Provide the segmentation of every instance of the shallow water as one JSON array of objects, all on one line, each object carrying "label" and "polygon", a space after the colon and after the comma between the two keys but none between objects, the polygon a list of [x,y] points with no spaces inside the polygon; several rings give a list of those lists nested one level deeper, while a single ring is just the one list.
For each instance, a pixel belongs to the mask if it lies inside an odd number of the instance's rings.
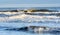
[{"label": "shallow water", "polygon": [[60,33],[34,33],[28,32],[16,31],[11,31],[1,30],[0,33],[0,35],[60,35]]},{"label": "shallow water", "polygon": [[[60,24],[55,23],[57,24],[53,23],[54,24],[50,23],[0,23],[0,27],[1,29],[0,30],[0,34],[3,35],[59,35],[60,33],[53,33],[55,32],[51,33],[35,33],[22,31],[17,31],[7,30],[4,29],[8,28],[18,28],[26,26],[42,26],[51,27],[55,28],[53,27],[58,27],[59,29],[60,25]],[[1,28],[1,27],[2,27],[3,28]]]}]

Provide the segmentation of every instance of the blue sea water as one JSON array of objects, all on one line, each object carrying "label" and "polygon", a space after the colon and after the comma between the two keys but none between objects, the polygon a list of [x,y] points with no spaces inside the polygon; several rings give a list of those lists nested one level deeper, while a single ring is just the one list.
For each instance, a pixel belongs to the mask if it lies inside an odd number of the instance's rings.
[{"label": "blue sea water", "polygon": [[[20,21],[20,20],[13,21],[11,20],[11,22],[0,22],[0,35],[60,35],[60,33],[54,33],[54,32],[53,33],[31,33],[31,32],[23,32],[23,31],[9,31],[9,30],[7,31],[7,30],[3,30],[7,28],[20,28],[20,27],[24,27],[24,26],[46,26],[46,27],[59,27],[60,28],[60,22],[57,22],[55,20],[58,20],[58,21],[60,20],[60,18],[59,19],[54,19],[52,22],[31,22],[31,23],[27,22],[28,20],[27,21],[25,20],[26,22]],[[36,9],[53,9],[53,10],[57,10],[60,11],[60,7],[34,7],[31,9],[36,8]],[[20,7],[21,8],[17,7],[17,8],[0,8],[0,10],[15,10],[15,9],[20,9],[20,10],[23,10],[23,9],[28,9],[32,7]],[[28,18],[26,18],[27,20]],[[32,18],[31,20],[33,20]],[[30,19],[29,19],[30,20]]]},{"label": "blue sea water", "polygon": [[0,8],[0,10],[10,10],[21,9],[19,10],[28,9],[51,9],[56,10],[60,10],[60,7],[11,7],[13,8],[9,7],[11,8]]}]

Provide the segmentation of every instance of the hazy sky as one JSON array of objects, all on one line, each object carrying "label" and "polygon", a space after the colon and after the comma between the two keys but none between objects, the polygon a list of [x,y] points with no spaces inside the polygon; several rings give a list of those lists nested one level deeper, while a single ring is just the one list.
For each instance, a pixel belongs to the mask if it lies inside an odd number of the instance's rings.
[{"label": "hazy sky", "polygon": [[60,0],[0,0],[0,4],[59,4],[60,2]]},{"label": "hazy sky", "polygon": [[[20,4],[32,4],[32,6],[34,6],[33,4],[47,4],[47,5],[39,5],[39,6],[60,6],[60,0],[0,0],[0,7],[8,7],[11,6],[11,7],[13,6],[14,7],[14,6],[17,7],[18,6],[19,8]],[[25,6],[31,6],[31,5],[25,5]],[[49,5],[49,4],[52,4],[52,5]],[[54,4],[57,4],[57,5],[54,5]],[[24,5],[21,5],[21,6],[24,6]],[[17,6],[16,4],[18,4]],[[35,5],[35,6],[37,6]],[[10,5],[9,5],[10,4]]]}]

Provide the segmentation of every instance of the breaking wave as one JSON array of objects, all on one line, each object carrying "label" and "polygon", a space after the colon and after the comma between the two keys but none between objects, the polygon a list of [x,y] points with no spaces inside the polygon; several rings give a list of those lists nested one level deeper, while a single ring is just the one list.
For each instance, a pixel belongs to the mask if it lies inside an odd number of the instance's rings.
[{"label": "breaking wave", "polygon": [[28,23],[32,23],[36,22],[34,23],[38,22],[36,23],[46,22],[51,23],[49,22],[58,23],[60,22],[60,17],[56,16],[52,15],[54,16],[48,16],[44,15],[46,16],[42,15],[44,16],[38,15],[28,15],[20,12],[16,12],[10,13],[11,12],[6,12],[4,13],[0,13],[0,22],[21,22],[19,23],[23,22],[26,23],[24,22]]}]

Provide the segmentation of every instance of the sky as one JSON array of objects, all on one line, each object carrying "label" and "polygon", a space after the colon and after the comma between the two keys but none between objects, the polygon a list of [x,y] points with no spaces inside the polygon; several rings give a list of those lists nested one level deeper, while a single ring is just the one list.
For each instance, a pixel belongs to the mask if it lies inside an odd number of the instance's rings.
[{"label": "sky", "polygon": [[0,0],[0,4],[59,4],[60,2],[60,0]]},{"label": "sky", "polygon": [[[12,6],[14,5],[15,6],[16,4],[19,4],[20,5],[20,4],[32,4],[33,5],[33,4],[53,4],[54,5],[54,4],[57,4],[59,6],[60,5],[60,0],[0,0],[0,5],[2,5],[0,7],[4,5],[6,6],[6,5],[9,5],[10,4],[11,5],[12,4]],[[49,6],[49,5],[48,6]],[[51,6],[51,5],[50,6]]]}]

